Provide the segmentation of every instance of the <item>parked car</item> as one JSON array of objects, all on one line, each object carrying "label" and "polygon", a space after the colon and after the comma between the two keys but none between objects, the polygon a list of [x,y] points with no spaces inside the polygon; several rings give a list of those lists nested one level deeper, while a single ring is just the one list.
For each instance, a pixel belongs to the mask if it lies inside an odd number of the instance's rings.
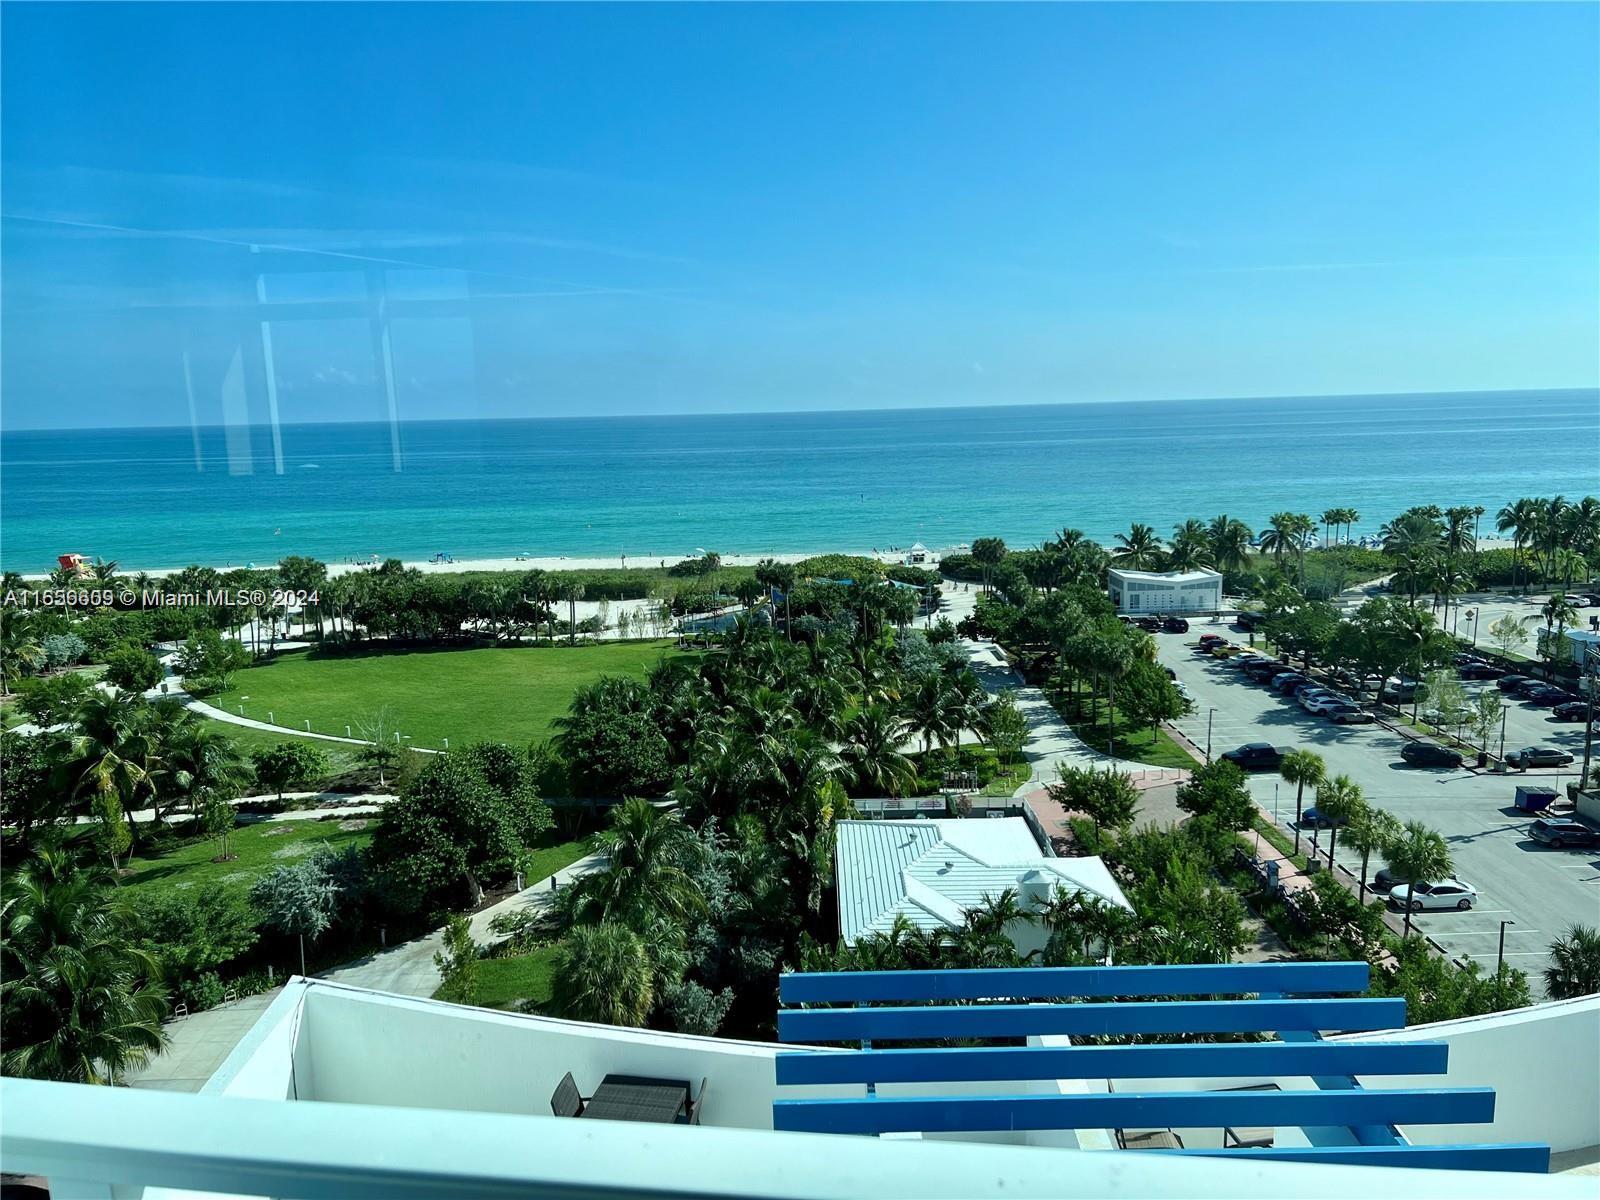
[{"label": "parked car", "polygon": [[1584,593],[1583,598],[1587,606],[1600,606],[1600,593]]},{"label": "parked car", "polygon": [[1459,752],[1434,743],[1418,741],[1406,743],[1401,752],[1402,759],[1409,765],[1416,766],[1460,767],[1464,758]]},{"label": "parked car", "polygon": [[1461,652],[1454,655],[1452,659],[1453,665],[1459,668],[1484,661],[1477,656],[1469,652]]},{"label": "parked car", "polygon": [[1247,665],[1246,670],[1250,677],[1257,682],[1263,682],[1293,670],[1288,665],[1264,659],[1257,663]]},{"label": "parked car", "polygon": [[1530,698],[1535,694],[1551,686],[1546,681],[1533,678],[1526,678],[1512,689],[1514,695],[1525,699]]},{"label": "parked car", "polygon": [[1456,709],[1442,709],[1435,707],[1422,710],[1420,714],[1421,718],[1428,723],[1440,727],[1449,727],[1464,723],[1470,715],[1470,710],[1464,708]]},{"label": "parked car", "polygon": [[1283,751],[1267,743],[1258,742],[1243,745],[1220,756],[1223,760],[1231,762],[1247,771],[1260,770],[1276,770],[1283,760]]},{"label": "parked car", "polygon": [[1454,909],[1464,911],[1473,907],[1477,899],[1477,892],[1471,885],[1461,880],[1451,878],[1434,883],[1396,884],[1389,893],[1389,903],[1400,908],[1409,908],[1413,911]]},{"label": "parked car", "polygon": [[1187,633],[1190,627],[1186,619],[1174,616],[1167,616],[1162,623],[1163,631],[1174,633]]},{"label": "parked car", "polygon": [[1213,644],[1226,644],[1228,639],[1222,635],[1213,633],[1203,634],[1198,638],[1198,643],[1201,648],[1207,648]]},{"label": "parked car", "polygon": [[1228,667],[1241,670],[1253,664],[1264,661],[1263,656],[1247,650],[1242,651],[1226,660]]},{"label": "parked car", "polygon": [[1326,687],[1311,680],[1308,680],[1297,685],[1293,689],[1293,697],[1298,700],[1309,694],[1330,691]]},{"label": "parked car", "polygon": [[1161,621],[1157,618],[1153,616],[1144,616],[1136,619],[1134,623],[1141,629],[1150,632],[1158,632],[1161,628]]},{"label": "parked car", "polygon": [[1300,826],[1307,829],[1342,828],[1348,823],[1346,818],[1336,818],[1323,812],[1316,807],[1312,806],[1304,810],[1299,822]]},{"label": "parked car", "polygon": [[1385,866],[1377,871],[1369,883],[1369,887],[1374,890],[1387,892],[1397,885],[1409,882],[1406,878],[1389,867]]},{"label": "parked car", "polygon": [[1555,718],[1564,721],[1584,721],[1589,713],[1589,700],[1573,699],[1556,704],[1552,710]]},{"label": "parked car", "polygon": [[1575,695],[1559,687],[1547,686],[1531,690],[1523,697],[1530,703],[1537,707],[1551,707],[1577,699]]},{"label": "parked car", "polygon": [[1329,705],[1322,710],[1322,714],[1334,723],[1343,724],[1353,724],[1372,723],[1375,719],[1371,713],[1348,701]]},{"label": "parked car", "polygon": [[1419,685],[1415,683],[1402,683],[1398,684],[1386,684],[1380,692],[1380,699],[1386,703],[1398,705],[1409,703],[1416,697]]},{"label": "parked car", "polygon": [[1517,674],[1504,674],[1495,682],[1500,691],[1509,692],[1515,692],[1520,685],[1529,681],[1529,677]]},{"label": "parked car", "polygon": [[1240,612],[1235,617],[1234,624],[1237,628],[1247,631],[1252,631],[1257,628],[1263,619],[1262,614],[1251,612]]},{"label": "parked car", "polygon": [[1503,760],[1509,765],[1525,770],[1531,767],[1544,767],[1563,766],[1574,762],[1574,756],[1571,752],[1555,747],[1526,747],[1506,754]]},{"label": "parked car", "polygon": [[1552,818],[1542,818],[1534,821],[1529,828],[1529,834],[1533,839],[1557,849],[1568,846],[1581,847],[1600,847],[1600,830],[1574,819]]},{"label": "parked car", "polygon": [[1461,667],[1457,673],[1463,681],[1481,680],[1485,681],[1501,679],[1506,673],[1504,670],[1488,663],[1480,662],[1474,662]]},{"label": "parked car", "polygon": [[1309,681],[1307,676],[1296,670],[1277,674],[1271,681],[1270,687],[1283,694],[1292,694],[1295,688]]},{"label": "parked car", "polygon": [[1349,706],[1344,697],[1325,691],[1319,694],[1312,694],[1300,700],[1301,705],[1307,712],[1317,715],[1322,715],[1332,709],[1341,709]]}]

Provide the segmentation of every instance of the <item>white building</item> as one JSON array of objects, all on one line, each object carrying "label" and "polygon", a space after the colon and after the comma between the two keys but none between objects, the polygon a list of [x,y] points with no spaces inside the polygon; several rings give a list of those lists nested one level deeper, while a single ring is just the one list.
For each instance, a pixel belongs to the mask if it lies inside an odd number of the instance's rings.
[{"label": "white building", "polygon": [[1222,606],[1222,575],[1214,570],[1200,569],[1183,572],[1147,572],[1110,568],[1108,572],[1108,594],[1118,613],[1138,615],[1202,613],[1217,612]]},{"label": "white building", "polygon": [[[898,916],[924,931],[961,926],[968,909],[1013,888],[1024,907],[1036,905],[1063,891],[1088,893],[1108,903],[1132,909],[1111,874],[1099,857],[1059,858],[1044,855],[1023,817],[985,819],[937,819],[842,821],[837,824],[836,862],[841,940],[851,946],[863,935],[889,932]],[[1023,953],[1042,948],[1046,934],[1042,924],[1021,924],[1010,935]]]},{"label": "white building", "polygon": [[[1582,669],[1586,660],[1590,660],[1590,670],[1600,670],[1595,664],[1600,664],[1600,633],[1567,627],[1563,632],[1564,653],[1558,655]],[[1538,632],[1538,647],[1540,655],[1548,655],[1548,644],[1557,636],[1554,629],[1540,628]]]},{"label": "white building", "polygon": [[[866,1097],[862,1084],[778,1085],[778,1056],[839,1055],[837,1050],[716,1039],[501,1013],[295,977],[198,1095],[0,1078],[0,1159],[6,1171],[48,1178],[52,1196],[159,1200],[210,1195],[313,1198],[488,1197],[884,1197],[1297,1197],[1405,1196],[1410,1200],[1594,1196],[1595,1178],[1263,1160],[1250,1155],[1326,1145],[1331,1131],[1280,1124],[1265,1131],[1277,1151],[1221,1150],[1221,1130],[1179,1130],[1189,1154],[1140,1151],[1115,1129],[1026,1128],[872,1137],[774,1131],[775,1100]],[[1357,1087],[1494,1088],[1496,1103],[1487,1123],[1402,1129],[1416,1144],[1544,1143],[1552,1149],[1551,1171],[1593,1171],[1600,1134],[1600,995],[1484,1017],[1330,1040],[1439,1041],[1449,1045],[1448,1072],[1416,1079],[1356,1076]],[[553,1117],[552,1095],[569,1072],[585,1097],[610,1073],[707,1083],[696,1124]],[[961,1085],[965,1095],[1065,1097],[1136,1092],[1306,1091],[1323,1082],[1285,1076],[1030,1079]],[[880,1083],[882,1098],[926,1097],[937,1106],[949,1083]],[[1028,1045],[1071,1047],[1071,1039],[1044,1035]]]}]

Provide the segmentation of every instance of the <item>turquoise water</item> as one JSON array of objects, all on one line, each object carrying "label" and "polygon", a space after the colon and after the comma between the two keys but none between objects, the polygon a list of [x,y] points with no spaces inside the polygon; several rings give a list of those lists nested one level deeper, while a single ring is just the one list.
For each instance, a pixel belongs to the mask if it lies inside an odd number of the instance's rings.
[{"label": "turquoise water", "polygon": [[173,429],[5,433],[0,436],[0,565],[25,572],[46,570],[66,550],[116,559],[129,568],[265,563],[295,552],[334,561],[369,556],[617,555],[671,560],[705,546],[725,554],[905,546],[916,540],[937,548],[996,533],[1014,545],[1030,545],[1069,525],[1105,541],[1137,519],[1166,535],[1178,520],[1227,512],[1260,528],[1274,511],[1353,506],[1363,514],[1357,535],[1415,503],[1500,505],[1519,496],[1600,492],[1600,392],[1561,392],[1174,402],[760,415],[409,423],[399,426],[397,456],[388,425],[298,425],[281,429],[282,470],[279,474],[269,428],[233,431]]}]

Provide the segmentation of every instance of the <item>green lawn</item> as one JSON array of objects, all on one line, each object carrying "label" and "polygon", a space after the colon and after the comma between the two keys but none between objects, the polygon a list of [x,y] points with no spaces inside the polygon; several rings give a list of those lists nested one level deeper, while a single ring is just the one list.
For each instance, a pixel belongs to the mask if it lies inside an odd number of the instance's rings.
[{"label": "green lawn", "polygon": [[556,947],[552,946],[514,957],[481,959],[477,965],[477,1004],[484,1007],[515,1010],[520,1009],[522,1001],[531,1001],[534,1008],[543,1008],[549,1004]]},{"label": "green lawn", "polygon": [[[1192,769],[1200,764],[1161,728],[1153,730],[1147,726],[1133,729],[1119,713],[1114,750],[1117,757],[1160,767]],[[1071,723],[1073,728],[1090,748],[1103,752],[1108,752],[1111,733],[1106,706],[1101,704],[1099,719],[1092,723],[1086,718]]]},{"label": "green lawn", "polygon": [[365,845],[372,835],[372,817],[353,816],[350,821],[369,821],[365,829],[340,829],[342,822],[317,820],[262,822],[238,827],[230,839],[229,852],[239,856],[232,862],[213,862],[220,844],[210,839],[183,844],[148,857],[134,857],[128,865],[132,873],[123,878],[123,887],[153,890],[234,884],[246,887],[275,867],[294,862],[323,842],[337,849]]},{"label": "green lawn", "polygon": [[282,655],[275,661],[238,672],[231,689],[211,702],[235,713],[243,703],[246,716],[299,730],[309,718],[313,731],[344,736],[347,724],[359,736],[358,722],[385,706],[393,710],[394,726],[416,746],[442,749],[444,738],[459,746],[483,739],[520,745],[552,735],[554,719],[565,712],[575,690],[602,675],[624,675],[640,678],[665,654],[676,653],[670,641],[602,643],[572,647],[386,650],[348,655],[313,656],[304,650]]},{"label": "green lawn", "polygon": [[252,750],[292,741],[301,744],[310,744],[328,756],[331,766],[329,778],[334,778],[357,767],[356,746],[316,739],[297,738],[289,734],[280,734],[219,721],[215,722],[238,748],[241,754],[248,758]]}]

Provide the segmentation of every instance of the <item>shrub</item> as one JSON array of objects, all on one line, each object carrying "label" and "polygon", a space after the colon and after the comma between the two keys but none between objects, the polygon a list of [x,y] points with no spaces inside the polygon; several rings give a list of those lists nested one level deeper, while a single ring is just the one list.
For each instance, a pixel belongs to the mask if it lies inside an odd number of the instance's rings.
[{"label": "shrub", "polygon": [[163,677],[164,671],[157,657],[139,644],[128,642],[118,646],[107,654],[105,660],[107,668],[104,678],[117,687],[127,691],[142,693],[158,685]]},{"label": "shrub", "polygon": [[43,639],[41,647],[45,657],[46,666],[50,668],[59,668],[75,664],[83,660],[89,649],[84,639],[73,633],[51,635]]},{"label": "shrub", "polygon": [[323,751],[305,741],[293,740],[254,749],[251,753],[251,760],[258,783],[276,794],[281,801],[284,791],[306,787],[325,777],[330,769],[329,759]]}]

